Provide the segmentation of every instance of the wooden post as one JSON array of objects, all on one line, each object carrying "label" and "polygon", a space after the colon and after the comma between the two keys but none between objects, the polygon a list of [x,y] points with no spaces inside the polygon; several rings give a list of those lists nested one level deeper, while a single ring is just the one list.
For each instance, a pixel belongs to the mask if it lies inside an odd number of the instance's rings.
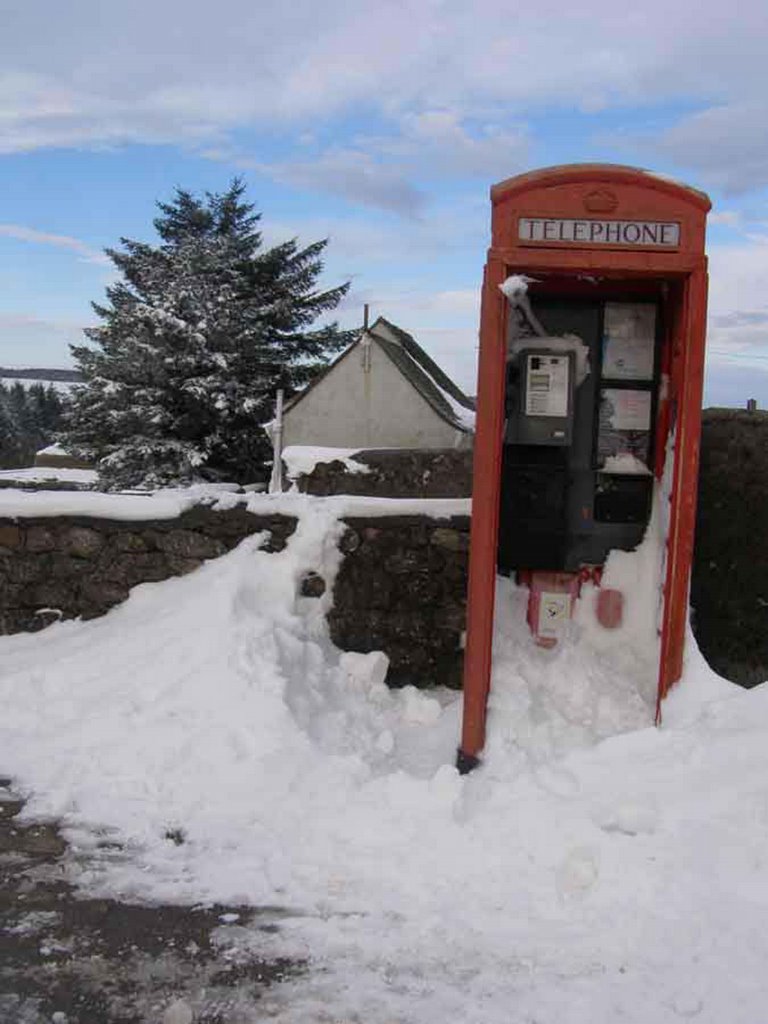
[{"label": "wooden post", "polygon": [[269,493],[278,493],[282,491],[282,461],[283,407],[284,389],[278,389],[276,397],[276,404],[274,424],[272,435],[273,447],[273,465],[269,488]]}]

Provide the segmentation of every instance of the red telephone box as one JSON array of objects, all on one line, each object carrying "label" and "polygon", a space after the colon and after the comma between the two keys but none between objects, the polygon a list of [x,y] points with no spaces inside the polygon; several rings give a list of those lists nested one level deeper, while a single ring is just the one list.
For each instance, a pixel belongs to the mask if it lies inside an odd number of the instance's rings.
[{"label": "red telephone box", "polygon": [[[647,523],[654,480],[671,471],[658,683],[657,722],[663,697],[681,675],[694,533],[705,334],[707,266],[704,248],[706,215],[712,204],[705,194],[652,173],[617,165],[585,164],[547,168],[509,179],[492,187],[492,240],[485,267],[482,297],[464,684],[464,720],[457,764],[462,772],[476,766],[485,742],[486,705],[490,683],[495,580],[499,565],[529,581],[534,596],[536,578],[567,579],[549,599],[550,615],[568,614],[568,580],[587,574],[599,581],[601,564],[610,548],[633,549],[641,539]],[[550,344],[551,337],[572,331],[590,353],[590,382],[579,380],[579,344]],[[601,603],[608,626],[622,611],[608,593]],[[529,340],[519,327],[527,310],[528,322],[545,338]],[[647,465],[646,477],[621,472],[627,461]]]}]

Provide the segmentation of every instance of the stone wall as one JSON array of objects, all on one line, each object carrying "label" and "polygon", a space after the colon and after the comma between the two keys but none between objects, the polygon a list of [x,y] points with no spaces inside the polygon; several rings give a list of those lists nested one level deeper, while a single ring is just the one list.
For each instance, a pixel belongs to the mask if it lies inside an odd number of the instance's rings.
[{"label": "stone wall", "polygon": [[463,660],[461,640],[464,629],[469,538],[469,517],[435,520],[415,516],[345,519],[347,528],[339,544],[345,556],[335,582],[334,603],[328,618],[332,640],[340,649],[366,652],[383,649],[391,659],[387,682],[394,687],[410,683],[419,686],[443,685],[460,688]]},{"label": "stone wall", "polygon": [[703,414],[697,524],[691,595],[693,629],[700,647],[709,664],[725,677],[748,687],[768,680],[768,532],[765,521],[768,498],[768,412],[710,409]]},{"label": "stone wall", "polygon": [[225,553],[247,536],[265,530],[270,534],[265,550],[282,550],[297,521],[291,517],[255,515],[239,508],[219,512],[200,505],[176,519],[134,522],[82,517],[0,519],[0,634],[39,629],[57,619],[94,618],[126,598],[132,586],[145,582],[155,582],[192,571],[206,559]]},{"label": "stone wall", "polygon": [[9,476],[0,480],[0,490],[23,490],[32,492],[47,491],[67,492],[84,491],[90,491],[95,489],[92,483],[86,483],[69,480],[51,479],[44,479],[44,472],[37,479],[16,478]]},{"label": "stone wall", "polygon": [[368,473],[350,472],[341,461],[318,463],[310,474],[299,476],[296,481],[299,491],[315,495],[348,494],[395,498],[458,498],[472,496],[472,451],[452,449],[383,449],[379,450],[362,450],[353,456],[354,461],[368,467]]}]

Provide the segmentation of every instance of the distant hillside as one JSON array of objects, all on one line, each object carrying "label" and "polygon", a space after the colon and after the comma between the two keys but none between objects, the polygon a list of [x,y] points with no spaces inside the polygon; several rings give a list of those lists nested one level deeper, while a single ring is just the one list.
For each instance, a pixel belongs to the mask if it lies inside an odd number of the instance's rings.
[{"label": "distant hillside", "polygon": [[750,687],[768,679],[768,531],[765,524],[768,505],[768,412],[712,408],[703,413],[696,541],[691,590],[694,630],[700,648],[711,666],[729,679]]},{"label": "distant hillside", "polygon": [[8,380],[14,379],[56,383],[79,383],[84,379],[82,374],[74,369],[50,368],[46,367],[38,368],[12,368],[0,367],[0,378]]}]

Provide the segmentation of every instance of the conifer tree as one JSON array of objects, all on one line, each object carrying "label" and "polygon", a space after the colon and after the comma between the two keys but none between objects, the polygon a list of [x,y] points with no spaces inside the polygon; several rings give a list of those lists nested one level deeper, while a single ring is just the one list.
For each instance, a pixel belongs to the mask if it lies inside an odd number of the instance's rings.
[{"label": "conifer tree", "polygon": [[122,278],[107,290],[107,303],[93,306],[103,323],[85,332],[92,344],[71,347],[86,383],[75,390],[62,443],[75,454],[98,462],[102,482],[105,487],[154,486],[222,478],[243,482],[261,477],[271,449],[262,425],[271,418],[276,387],[295,389],[305,384],[333,352],[346,345],[350,337],[334,323],[315,327],[317,318],[335,309],[349,285],[317,290],[326,240],[301,248],[295,238],[265,250],[257,225],[261,217],[244,198],[245,185],[236,178],[225,193],[199,196],[178,188],[171,203],[157,203],[161,214],[153,221],[161,243],[153,245],[122,238],[120,250],[107,249]]},{"label": "conifer tree", "polygon": [[16,468],[30,466],[34,460],[35,453],[42,447],[51,442],[55,434],[61,427],[63,402],[52,385],[47,388],[40,382],[27,387],[18,381],[9,387],[0,384],[0,468]]},{"label": "conifer tree", "polygon": [[21,434],[20,427],[16,417],[15,410],[12,406],[10,396],[10,390],[0,383],[0,469],[15,468],[22,464],[20,458]]}]

